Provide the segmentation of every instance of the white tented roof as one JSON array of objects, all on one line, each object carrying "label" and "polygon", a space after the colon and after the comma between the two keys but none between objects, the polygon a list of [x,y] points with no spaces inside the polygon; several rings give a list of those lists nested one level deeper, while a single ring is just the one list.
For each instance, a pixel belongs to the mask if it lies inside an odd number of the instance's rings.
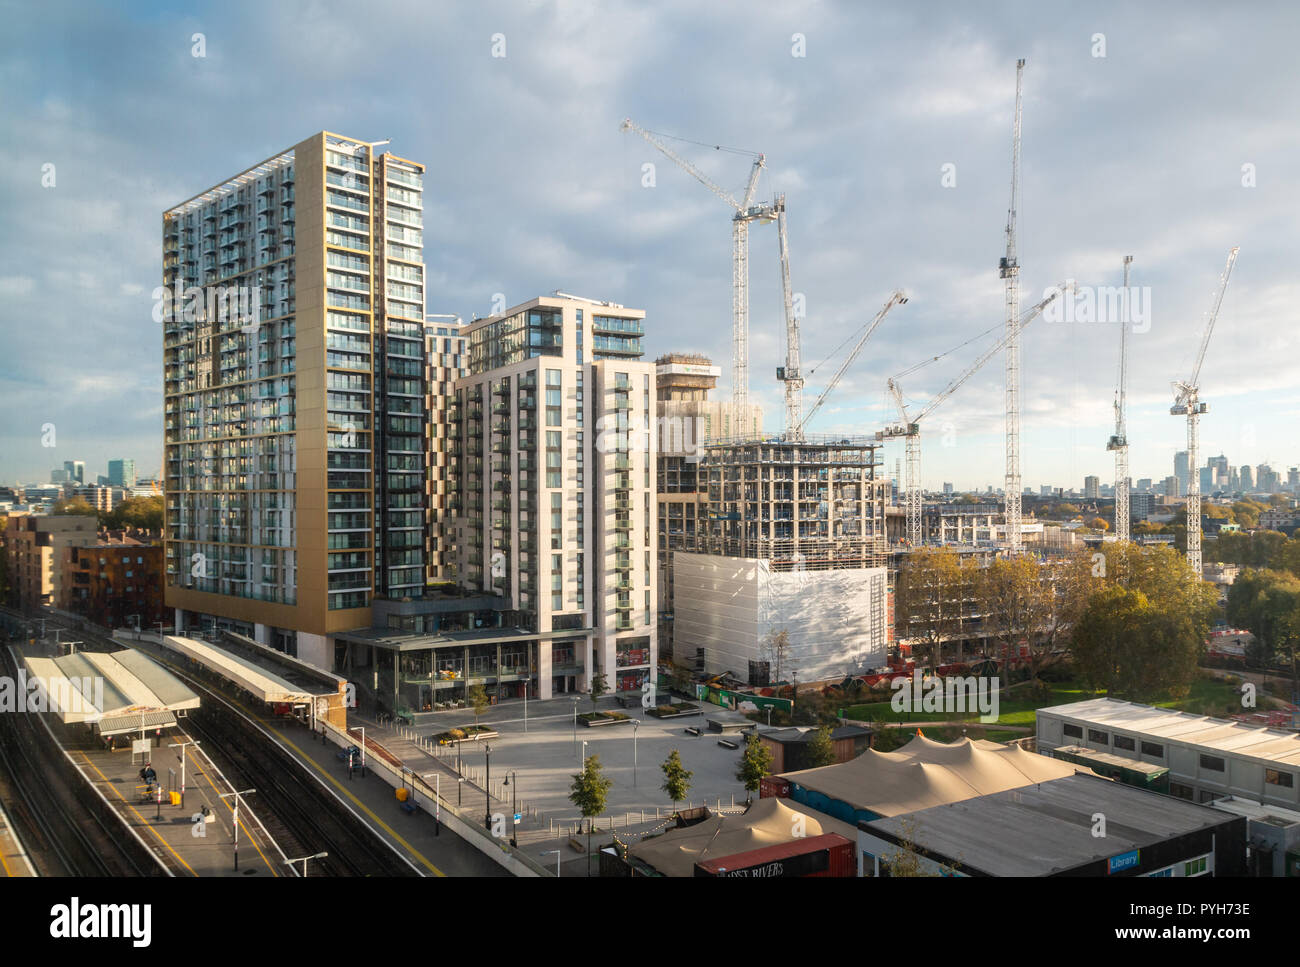
[{"label": "white tented roof", "polygon": [[199,697],[165,669],[145,656],[129,649],[111,653],[83,652],[55,658],[24,656],[23,660],[29,677],[41,679],[50,698],[50,708],[66,723],[98,723],[101,727],[109,720],[128,718],[138,721],[142,715],[168,718],[174,723],[173,712],[200,707]]}]

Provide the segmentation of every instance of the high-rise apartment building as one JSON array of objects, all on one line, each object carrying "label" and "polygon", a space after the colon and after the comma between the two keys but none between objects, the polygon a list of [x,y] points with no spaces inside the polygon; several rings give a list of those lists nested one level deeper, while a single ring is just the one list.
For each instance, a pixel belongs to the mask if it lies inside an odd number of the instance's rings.
[{"label": "high-rise apartment building", "polygon": [[374,151],[366,142],[321,132],[163,213],[163,289],[159,290],[164,342],[166,545],[167,597],[178,628],[226,627],[325,667],[332,664],[332,633],[370,626],[373,597],[419,596],[425,587],[427,506],[424,268],[422,250],[422,165]]},{"label": "high-rise apartment building", "polygon": [[654,366],[642,360],[643,311],[556,293],[465,325],[469,373],[457,383],[451,428],[455,484],[450,502],[456,534],[457,582],[464,588],[496,593],[521,628],[536,633],[538,652],[527,661],[535,670],[538,698],[575,690],[587,691],[598,673],[611,691],[633,691],[654,676],[656,662],[655,455],[652,431]]},{"label": "high-rise apartment building", "polygon": [[136,474],[134,460],[130,459],[108,460],[108,486],[131,488],[136,485]]},{"label": "high-rise apartment building", "polygon": [[450,542],[451,515],[448,506],[455,458],[447,430],[449,413],[454,402],[456,381],[466,374],[466,345],[460,318],[450,322],[438,322],[432,315],[427,320],[425,351],[427,392],[427,449],[429,464],[427,491],[430,518],[427,553],[427,580],[429,584],[452,583],[456,574],[455,561]]},{"label": "high-rise apartment building", "polygon": [[1084,481],[1084,497],[1090,499],[1097,499],[1099,496],[1100,480],[1098,476],[1092,475],[1087,475]]}]

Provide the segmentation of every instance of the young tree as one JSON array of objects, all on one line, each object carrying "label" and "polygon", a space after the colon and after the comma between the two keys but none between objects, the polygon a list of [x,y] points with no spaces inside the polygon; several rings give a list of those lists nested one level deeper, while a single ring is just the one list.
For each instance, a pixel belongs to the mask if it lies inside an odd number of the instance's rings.
[{"label": "young tree", "polygon": [[1269,570],[1248,570],[1240,574],[1228,591],[1227,610],[1228,621],[1251,631],[1259,641],[1259,655],[1262,661],[1281,660],[1289,661],[1292,666],[1293,681],[1300,681],[1296,676],[1298,653],[1300,649],[1300,578],[1290,572]]},{"label": "young tree", "polygon": [[481,713],[489,706],[489,700],[484,686],[480,684],[472,685],[468,690],[466,697],[474,712],[475,716],[475,726],[478,727],[478,720]]},{"label": "young tree", "polygon": [[830,727],[823,725],[814,732],[807,745],[807,767],[812,768],[834,764],[836,756]]},{"label": "young tree", "polygon": [[590,875],[590,864],[592,825],[594,817],[600,815],[605,809],[609,791],[613,784],[611,780],[603,775],[598,756],[594,754],[585,759],[583,772],[572,775],[573,781],[569,798],[588,822],[588,842],[587,846],[588,866],[588,875]]},{"label": "young tree", "polygon": [[786,675],[797,671],[797,661],[794,659],[788,629],[771,629],[763,639],[760,652],[769,664],[772,680],[777,682],[784,681]]},{"label": "young tree", "polygon": [[675,808],[678,803],[686,799],[687,794],[692,784],[693,772],[685,769],[681,761],[678,750],[673,749],[661,765],[665,780],[661,788],[667,795]]},{"label": "young tree", "polygon": [[741,756],[736,775],[737,780],[742,782],[747,794],[747,805],[752,799],[752,793],[758,790],[762,778],[770,774],[773,760],[772,753],[765,747],[756,733],[750,733],[746,738],[746,744]]},{"label": "young tree", "polygon": [[608,692],[608,688],[606,676],[602,671],[593,676],[590,687],[589,695],[592,705],[593,712],[596,708],[600,697]]}]

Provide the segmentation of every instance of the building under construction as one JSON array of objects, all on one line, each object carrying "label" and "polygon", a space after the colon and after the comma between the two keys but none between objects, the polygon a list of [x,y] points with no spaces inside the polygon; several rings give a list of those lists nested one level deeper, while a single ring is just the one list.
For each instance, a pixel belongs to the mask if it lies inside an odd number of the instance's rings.
[{"label": "building under construction", "polygon": [[875,669],[886,661],[888,597],[885,503],[890,482],[877,474],[879,445],[864,438],[835,437],[801,440],[755,439],[706,444],[699,460],[698,483],[704,498],[693,549],[672,552],[676,583],[674,611],[674,660],[710,674],[731,673],[758,685],[771,679],[771,635],[786,631],[790,645],[782,660],[803,682],[831,679]]},{"label": "building under construction", "polygon": [[769,560],[775,570],[819,570],[884,566],[887,554],[885,508],[889,490],[888,478],[877,474],[879,444],[864,437],[811,437],[799,442],[776,439],[744,440],[704,446],[698,470],[700,490],[705,494],[705,517],[698,530],[695,550],[702,553]]}]

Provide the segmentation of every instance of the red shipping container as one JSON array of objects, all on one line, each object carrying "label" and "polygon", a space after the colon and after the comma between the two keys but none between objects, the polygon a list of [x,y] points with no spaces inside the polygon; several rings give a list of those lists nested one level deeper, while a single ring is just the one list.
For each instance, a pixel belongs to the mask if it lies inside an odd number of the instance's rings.
[{"label": "red shipping container", "polygon": [[696,877],[854,877],[857,872],[853,842],[837,834],[831,833],[818,836],[796,839],[785,843],[705,861],[695,864],[694,872]]}]

